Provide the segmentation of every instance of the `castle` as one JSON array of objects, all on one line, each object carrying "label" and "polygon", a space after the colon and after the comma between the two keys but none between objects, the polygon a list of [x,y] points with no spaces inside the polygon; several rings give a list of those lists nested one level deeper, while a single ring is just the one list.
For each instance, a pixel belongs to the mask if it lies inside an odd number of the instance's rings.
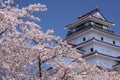
[{"label": "castle", "polygon": [[95,9],[84,15],[79,17],[78,18],[77,20],[66,26],[65,27],[68,31],[66,38],[67,42],[75,46],[76,49],[79,50],[82,55],[83,58],[90,64],[94,64],[98,66],[102,66],[100,65],[102,64],[108,68],[111,69],[119,70],[120,72],[120,36],[115,34],[114,32],[109,29],[112,26],[114,26],[114,23],[110,21],[106,20],[106,19],[103,15],[98,8],[95,8]]}]

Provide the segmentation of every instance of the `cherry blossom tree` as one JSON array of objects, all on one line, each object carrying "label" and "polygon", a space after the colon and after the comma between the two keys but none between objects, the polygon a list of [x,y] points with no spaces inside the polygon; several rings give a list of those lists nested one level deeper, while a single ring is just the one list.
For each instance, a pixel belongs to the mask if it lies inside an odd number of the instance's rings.
[{"label": "cherry blossom tree", "polygon": [[[67,47],[66,42],[63,42],[59,37],[53,36],[53,30],[48,30],[45,34],[40,28],[40,26],[33,22],[30,22],[30,18],[32,20],[41,20],[33,15],[31,14],[34,12],[40,11],[44,11],[47,9],[45,5],[37,4],[31,5],[27,7],[20,9],[17,7],[11,7],[10,4],[13,3],[13,0],[9,0],[2,4],[2,8],[0,10],[0,21],[1,19],[0,26],[0,34],[2,37],[0,40],[0,62],[0,69],[3,70],[4,70],[5,74],[3,77],[7,79],[8,78],[12,79],[22,77],[22,78],[27,77],[31,78],[31,76],[28,76],[27,72],[27,68],[26,64],[31,64],[29,65],[33,66],[33,62],[36,62],[38,65],[39,71],[38,69],[39,77],[42,78],[43,78],[42,74],[44,74],[41,68],[42,63],[49,61],[49,63],[53,63],[59,59],[57,58],[62,56],[62,54],[67,53],[68,49],[71,49],[72,52],[71,55],[72,57],[72,54],[76,53],[74,49],[73,49],[69,46]],[[67,48],[65,48],[66,46]],[[35,77],[37,77],[36,75]]]},{"label": "cherry blossom tree", "polygon": [[[4,80],[21,80],[25,79],[30,80],[101,80],[99,79],[106,80],[119,80],[120,76],[117,72],[108,72],[105,70],[101,70],[95,66],[87,64],[81,57],[81,53],[77,52],[77,50],[72,46],[67,44],[67,42],[62,40],[59,36],[54,36],[54,31],[52,30],[48,30],[45,32],[42,31],[39,25],[38,25],[33,21],[40,21],[40,19],[39,18],[34,16],[33,14],[34,12],[43,11],[47,10],[46,5],[39,4],[35,4],[24,7],[20,9],[19,6],[11,6],[11,3],[12,5],[14,1],[12,0],[8,0],[3,3],[2,0],[0,0],[1,4],[0,15],[0,62],[0,78]],[[42,65],[46,62],[46,66],[49,66],[49,68],[45,70],[42,69]],[[66,63],[67,60],[65,59],[70,59]],[[32,75],[28,74],[32,72]],[[35,66],[38,66],[34,69],[34,68]]]}]

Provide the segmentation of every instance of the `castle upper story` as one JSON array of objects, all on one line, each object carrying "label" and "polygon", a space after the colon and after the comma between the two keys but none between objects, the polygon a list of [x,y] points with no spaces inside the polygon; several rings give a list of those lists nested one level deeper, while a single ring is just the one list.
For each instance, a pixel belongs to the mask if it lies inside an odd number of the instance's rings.
[{"label": "castle upper story", "polygon": [[73,22],[70,24],[66,26],[65,25],[65,29],[69,30],[68,31],[67,36],[68,36],[74,33],[82,30],[86,28],[93,27],[95,27],[103,30],[109,32],[113,33],[113,31],[109,30],[109,27],[113,26],[114,24],[115,23],[107,20],[106,19],[101,13],[97,7],[96,9],[95,9],[92,11],[82,16],[78,17],[78,19],[74,22]]}]

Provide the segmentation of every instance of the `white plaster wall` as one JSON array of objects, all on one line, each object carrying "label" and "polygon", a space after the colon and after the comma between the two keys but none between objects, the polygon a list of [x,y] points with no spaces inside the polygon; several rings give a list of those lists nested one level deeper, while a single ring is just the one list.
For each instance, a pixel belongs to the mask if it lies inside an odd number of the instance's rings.
[{"label": "white plaster wall", "polygon": [[100,53],[108,55],[117,57],[120,56],[120,49],[116,49],[108,46],[105,46],[101,44],[92,44],[94,45],[94,49]]},{"label": "white plaster wall", "polygon": [[96,39],[101,40],[101,37],[103,37],[103,42],[107,42],[108,43],[113,44],[113,41],[115,41],[115,45],[116,45],[120,46],[120,40],[118,40],[112,37],[105,35],[95,32],[92,32],[91,35],[96,38]]},{"label": "white plaster wall", "polygon": [[[104,63],[106,67],[111,68],[112,68],[113,65],[117,64],[117,62],[113,60],[101,57],[97,57],[97,61],[99,61],[103,63],[103,65]],[[100,63],[96,64],[100,66],[101,64]]]},{"label": "white plaster wall", "polygon": [[86,58],[87,63],[97,65],[97,58],[95,57],[87,59]]},{"label": "white plaster wall", "polygon": [[89,44],[91,45],[87,45],[83,47],[81,47],[81,51],[82,50],[86,51],[83,53],[85,55],[91,53],[92,53],[91,50],[92,47],[93,49],[93,53],[95,51],[94,46],[93,44]]},{"label": "white plaster wall", "polygon": [[[103,42],[105,42],[115,45],[120,46],[120,37],[119,39],[117,38],[111,37],[113,36],[104,35],[103,32],[98,32],[94,30],[89,31],[87,33],[87,31],[83,33],[81,33],[77,36],[72,36],[75,38],[71,38],[68,42],[72,43],[73,44],[79,44],[83,42],[84,42],[83,39],[84,36],[86,39],[86,41],[92,39],[93,37],[99,40],[101,40],[101,37],[103,37]],[[115,44],[113,44],[113,41],[115,41]]]},{"label": "white plaster wall", "polygon": [[82,35],[81,35],[70,40],[69,41],[70,43],[75,44],[79,44],[83,42],[85,42],[83,40],[84,36],[86,40],[85,41],[92,39],[93,37],[92,38],[92,33],[90,31],[90,33]]},{"label": "white plaster wall", "polygon": [[90,64],[94,64],[100,66],[101,66],[101,62],[100,64],[101,61],[107,68],[112,68],[113,65],[117,64],[117,62],[113,60],[101,57],[97,56],[96,57],[92,57],[88,59],[85,60]]},{"label": "white plaster wall", "polygon": [[[110,36],[104,35],[103,35],[102,31],[101,33],[99,32],[98,34],[98,32],[94,30],[92,31],[93,30],[86,32],[78,34],[80,35],[78,36],[70,39],[69,42],[75,44],[79,44],[83,42],[84,42],[83,39],[84,36],[86,39],[86,41],[92,39],[93,37],[97,39],[97,40],[101,40],[101,37],[103,37],[103,42],[105,42],[115,45],[120,46],[120,39],[114,38]],[[114,57],[120,56],[120,49],[118,49],[108,46],[104,46],[106,45],[93,43],[92,44],[84,46],[81,47],[81,50],[85,50],[85,53],[83,54],[87,54],[91,53],[90,48],[93,48],[95,52],[96,49],[99,53],[102,53],[107,55],[116,56]],[[114,40],[116,44],[113,44],[113,42]]]},{"label": "white plaster wall", "polygon": [[112,56],[116,57],[120,56],[120,48],[113,47],[115,48],[108,46],[98,43],[94,42],[91,42],[90,44],[80,47],[80,49],[85,51],[84,54],[85,55],[91,53],[92,53],[91,50],[91,48],[93,48],[93,52],[96,51],[100,53]]}]

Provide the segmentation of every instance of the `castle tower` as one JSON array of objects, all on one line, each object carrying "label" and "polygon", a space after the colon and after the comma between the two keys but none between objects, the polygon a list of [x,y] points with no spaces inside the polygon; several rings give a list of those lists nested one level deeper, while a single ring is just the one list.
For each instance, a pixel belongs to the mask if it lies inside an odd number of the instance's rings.
[{"label": "castle tower", "polygon": [[110,21],[106,20],[106,19],[101,13],[98,8],[97,8],[82,16],[78,17],[78,19],[74,22],[64,27],[68,30],[68,33],[66,37],[67,42],[71,44],[75,45],[75,46],[78,50],[82,51],[83,58],[88,62],[88,63],[98,65],[96,66],[101,66],[102,62],[108,68],[114,68],[118,70],[119,68],[120,70],[120,36],[116,35],[114,32],[109,29],[112,26],[114,26],[114,23]]}]

